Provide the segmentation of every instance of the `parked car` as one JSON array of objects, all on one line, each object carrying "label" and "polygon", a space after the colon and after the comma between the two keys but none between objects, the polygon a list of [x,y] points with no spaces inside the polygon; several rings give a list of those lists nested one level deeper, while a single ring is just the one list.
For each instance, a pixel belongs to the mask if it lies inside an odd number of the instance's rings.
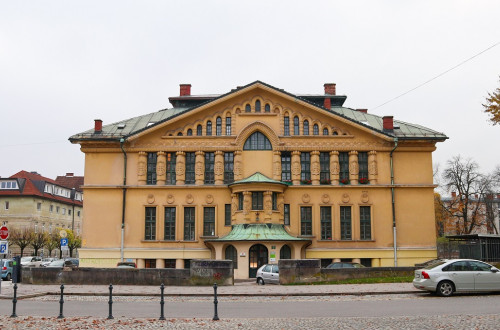
[{"label": "parked car", "polygon": [[42,261],[40,265],[42,267],[46,267],[49,263],[53,261],[58,260],[58,258],[50,257],[51,258],[46,258],[42,259]]},{"label": "parked car", "polygon": [[366,267],[361,264],[353,262],[334,262],[332,263],[325,268],[330,269],[350,268],[362,268]]},{"label": "parked car", "polygon": [[39,267],[42,261],[42,258],[38,256],[30,256],[26,257],[22,257],[20,262],[22,267]]},{"label": "parked car", "polygon": [[279,284],[279,269],[277,264],[266,264],[262,266],[257,270],[256,278],[257,284],[262,285],[264,285],[268,283],[272,283]]},{"label": "parked car", "polygon": [[432,259],[425,262],[416,264],[415,263],[415,267],[419,268],[423,268],[427,267],[432,264],[441,262],[444,259]]},{"label": "parked car", "polygon": [[6,280],[7,281],[11,280],[13,271],[13,260],[11,259],[3,259],[0,265],[1,269],[1,272],[2,280]]},{"label": "parked car", "polygon": [[61,259],[55,260],[49,263],[46,267],[49,268],[60,268],[67,267],[74,268],[79,266],[79,260],[74,258],[70,258],[66,259]]},{"label": "parked car", "polygon": [[117,264],[117,268],[137,268],[137,267],[135,262],[131,262],[126,261],[122,262],[118,262]]},{"label": "parked car", "polygon": [[491,265],[481,261],[469,259],[450,259],[448,260],[441,260],[440,262],[431,264],[425,268],[416,270],[413,282],[415,288],[432,292],[444,297],[450,296],[455,292],[481,292],[500,291],[500,274],[499,269]]}]

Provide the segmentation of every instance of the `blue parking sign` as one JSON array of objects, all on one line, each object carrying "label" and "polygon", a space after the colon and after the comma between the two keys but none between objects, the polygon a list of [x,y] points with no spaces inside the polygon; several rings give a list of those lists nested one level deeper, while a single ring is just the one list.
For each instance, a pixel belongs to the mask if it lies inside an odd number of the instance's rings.
[{"label": "blue parking sign", "polygon": [[61,247],[68,246],[68,238],[61,238]]},{"label": "blue parking sign", "polygon": [[1,241],[0,244],[0,254],[7,254],[8,252],[8,242],[6,241]]}]

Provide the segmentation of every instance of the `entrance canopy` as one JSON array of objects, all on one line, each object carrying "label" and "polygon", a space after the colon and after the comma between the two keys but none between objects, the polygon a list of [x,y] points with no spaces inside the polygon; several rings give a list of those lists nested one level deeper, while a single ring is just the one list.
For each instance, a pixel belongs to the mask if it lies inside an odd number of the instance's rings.
[{"label": "entrance canopy", "polygon": [[281,224],[238,224],[232,226],[232,231],[223,237],[211,239],[205,239],[205,241],[210,242],[246,241],[312,241],[309,239],[295,237],[289,234]]}]

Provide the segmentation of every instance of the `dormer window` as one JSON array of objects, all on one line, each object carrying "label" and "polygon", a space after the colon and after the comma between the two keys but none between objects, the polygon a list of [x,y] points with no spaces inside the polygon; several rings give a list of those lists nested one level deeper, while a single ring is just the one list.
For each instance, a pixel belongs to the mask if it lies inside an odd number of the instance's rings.
[{"label": "dormer window", "polygon": [[17,181],[2,181],[0,184],[0,189],[18,189]]},{"label": "dormer window", "polygon": [[265,106],[265,112],[268,113],[270,112],[270,106],[271,105],[267,104]]},{"label": "dormer window", "polygon": [[210,121],[208,121],[206,125],[206,134],[207,136],[211,136],[212,134],[212,122]]},{"label": "dormer window", "polygon": [[252,112],[251,111],[251,107],[250,104],[246,104],[245,108],[245,112],[248,113]]}]

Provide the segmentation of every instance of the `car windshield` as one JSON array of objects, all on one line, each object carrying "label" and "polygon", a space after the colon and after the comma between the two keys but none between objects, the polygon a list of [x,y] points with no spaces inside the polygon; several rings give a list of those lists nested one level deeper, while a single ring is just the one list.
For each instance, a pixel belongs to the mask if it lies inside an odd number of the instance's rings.
[{"label": "car windshield", "polygon": [[60,259],[62,260],[57,260],[53,261],[48,265],[50,266],[60,266],[62,267],[64,263],[64,260]]},{"label": "car windshield", "polygon": [[21,260],[21,262],[30,262],[32,259],[32,257],[22,257]]},{"label": "car windshield", "polygon": [[436,260],[435,262],[431,263],[425,267],[424,268],[424,269],[428,269],[429,270],[442,265],[446,263],[446,261],[440,260]]}]

